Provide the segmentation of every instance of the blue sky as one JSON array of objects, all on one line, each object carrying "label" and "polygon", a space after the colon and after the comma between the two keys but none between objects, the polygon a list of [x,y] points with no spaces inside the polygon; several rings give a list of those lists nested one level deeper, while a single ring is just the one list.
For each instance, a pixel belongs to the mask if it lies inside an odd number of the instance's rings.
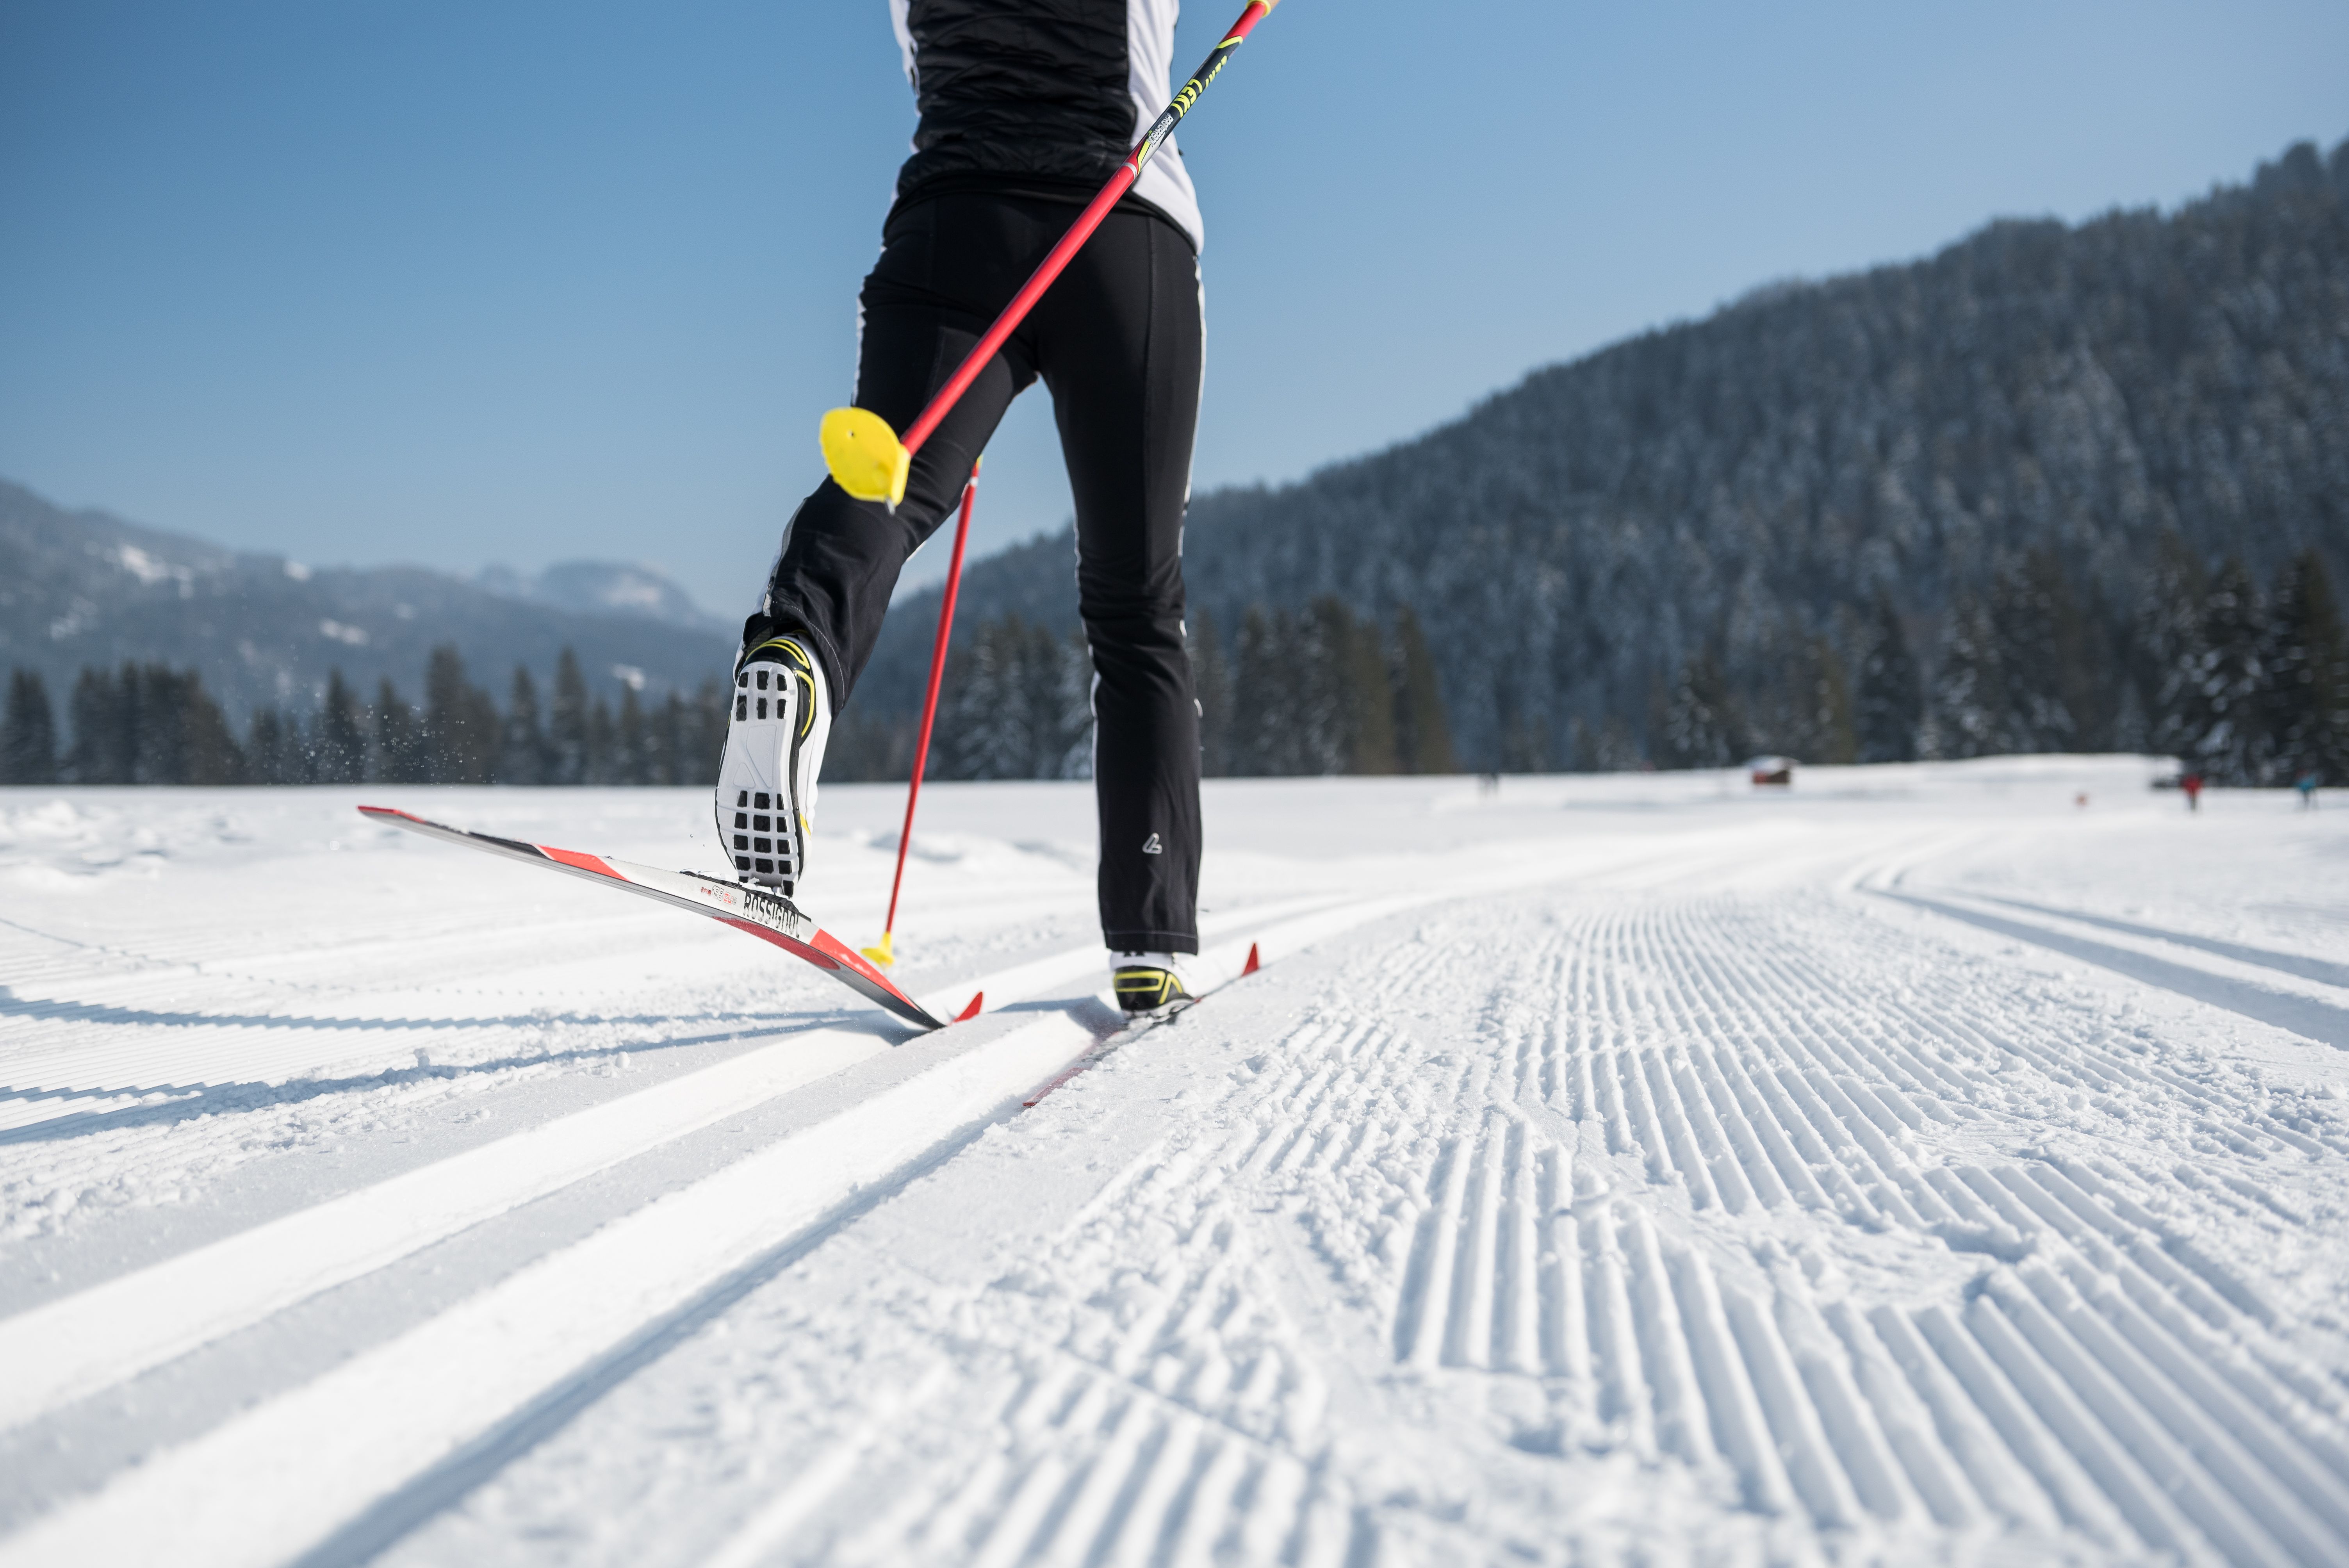
[{"label": "blue sky", "polygon": [[[871,261],[913,118],[882,0],[827,4],[150,3],[0,1],[0,472],[64,501],[316,562],[412,561],[460,570],[594,556],[653,563],[717,610],[743,609],[793,503],[820,476],[815,421],[852,388],[854,289]],[[1285,480],[1436,425],[1532,368],[1713,307],[1766,280],[1829,274],[1927,253],[1996,215],[2088,216],[2115,205],[2177,204],[2298,140],[2349,135],[2349,6],[2336,1],[1755,5],[1287,0],[1203,103],[1182,139],[1206,213],[1209,349],[1197,485]],[[1022,400],[992,448],[978,514],[981,550],[1061,524],[1069,504],[1041,390]],[[1238,7],[1194,0],[1176,54],[1187,69]],[[914,581],[944,570],[941,548],[916,558]]]}]

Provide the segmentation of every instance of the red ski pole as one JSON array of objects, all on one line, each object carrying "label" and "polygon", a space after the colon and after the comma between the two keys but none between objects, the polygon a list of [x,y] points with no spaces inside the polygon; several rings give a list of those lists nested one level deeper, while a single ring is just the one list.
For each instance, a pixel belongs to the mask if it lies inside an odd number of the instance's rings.
[{"label": "red ski pole", "polygon": [[1143,166],[1200,98],[1233,52],[1278,0],[1250,0],[1236,22],[1130,151],[1128,157],[1040,264],[900,439],[880,415],[854,407],[833,409],[823,418],[819,438],[831,473],[840,487],[857,499],[886,501],[894,508],[903,498],[912,458],[1115,204],[1139,177]]},{"label": "red ski pole", "polygon": [[962,496],[958,521],[943,595],[922,719],[919,730],[885,930],[878,944],[862,950],[865,956],[883,965],[894,965],[894,925],[913,823],[942,685],[943,670],[974,506],[979,464],[976,462]]}]

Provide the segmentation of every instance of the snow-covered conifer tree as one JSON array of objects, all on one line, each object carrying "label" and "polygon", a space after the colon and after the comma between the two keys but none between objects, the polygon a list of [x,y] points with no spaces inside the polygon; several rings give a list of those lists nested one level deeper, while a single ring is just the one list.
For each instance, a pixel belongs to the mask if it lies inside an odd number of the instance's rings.
[{"label": "snow-covered conifer tree", "polygon": [[1670,691],[1661,720],[1662,758],[1667,766],[1683,768],[1720,767],[1734,762],[1748,745],[1744,723],[1719,664],[1710,651],[1699,650],[1684,663]]},{"label": "snow-covered conifer tree", "polygon": [[1393,679],[1397,761],[1403,772],[1418,774],[1449,774],[1459,770],[1441,689],[1439,675],[1420,619],[1408,604],[1399,607],[1394,622]]},{"label": "snow-covered conifer tree", "polygon": [[1943,628],[1930,703],[1931,733],[1928,757],[1962,758],[1994,754],[2002,748],[2000,717],[2005,710],[2004,669],[1987,608],[1978,596],[1963,593],[1952,605]]},{"label": "snow-covered conifer tree", "polygon": [[429,781],[428,767],[415,715],[388,676],[379,682],[378,698],[373,710],[373,732],[368,768],[369,782],[407,783]]},{"label": "snow-covered conifer tree", "polygon": [[298,718],[272,705],[256,707],[249,717],[246,739],[243,747],[245,781],[258,785],[296,785],[307,782]]},{"label": "snow-covered conifer tree", "polygon": [[314,730],[312,772],[317,783],[346,784],[365,781],[367,767],[368,745],[364,707],[338,668],[331,668]]},{"label": "snow-covered conifer tree", "polygon": [[2208,585],[2204,567],[2175,529],[2164,531],[2156,542],[2151,566],[2142,585],[2133,634],[2132,677],[2147,707],[2148,748],[2153,752],[2183,758],[2192,753],[2202,719],[2199,686],[2205,653],[2202,606]]},{"label": "snow-covered conifer tree", "polygon": [[427,665],[422,738],[427,773],[433,782],[479,784],[493,781],[500,743],[498,717],[490,696],[469,682],[460,655],[453,645],[444,644],[432,648]]},{"label": "snow-covered conifer tree", "polygon": [[559,785],[577,785],[588,781],[590,741],[590,702],[584,677],[574,651],[566,645],[559,655],[548,724],[550,756],[545,782]]},{"label": "snow-covered conifer tree", "polygon": [[1855,718],[1858,760],[1865,762],[1909,761],[1918,756],[1918,732],[1922,715],[1922,692],[1901,620],[1888,593],[1879,591],[1862,630]]},{"label": "snow-covered conifer tree", "polygon": [[68,781],[83,784],[124,784],[132,782],[135,754],[135,716],[129,709],[136,692],[127,693],[111,670],[86,665],[78,675],[69,700],[71,738],[63,770]]},{"label": "snow-covered conifer tree", "polygon": [[58,771],[55,719],[46,685],[38,671],[18,667],[12,670],[5,728],[0,730],[0,784],[39,785],[57,782]]},{"label": "snow-covered conifer tree", "polygon": [[2266,634],[2263,607],[2251,573],[2239,559],[2230,559],[2221,569],[2206,597],[2202,628],[2203,651],[2197,666],[2198,727],[2190,756],[2213,782],[2249,784],[2259,781],[2269,758],[2262,699],[2267,687],[2262,657]]},{"label": "snow-covered conifer tree", "polygon": [[1284,775],[1303,771],[1295,751],[1299,719],[1298,686],[1293,670],[1291,624],[1286,614],[1269,612],[1260,604],[1250,604],[1243,614],[1236,646],[1234,665],[1234,721],[1231,744],[1231,769],[1240,776]]},{"label": "snow-covered conifer tree", "polygon": [[620,704],[613,728],[613,753],[608,765],[611,783],[625,785],[641,785],[649,781],[649,738],[639,694],[633,684],[623,685]]},{"label": "snow-covered conifer tree", "polygon": [[503,781],[529,787],[546,782],[550,760],[535,685],[526,666],[517,664],[514,669],[508,708],[502,727],[498,777]]},{"label": "snow-covered conifer tree", "polygon": [[2265,657],[2264,731],[2271,739],[2270,778],[2281,783],[2312,768],[2321,779],[2335,783],[2349,781],[2349,642],[2322,557],[2312,548],[2293,559],[2282,573],[2271,614]]}]

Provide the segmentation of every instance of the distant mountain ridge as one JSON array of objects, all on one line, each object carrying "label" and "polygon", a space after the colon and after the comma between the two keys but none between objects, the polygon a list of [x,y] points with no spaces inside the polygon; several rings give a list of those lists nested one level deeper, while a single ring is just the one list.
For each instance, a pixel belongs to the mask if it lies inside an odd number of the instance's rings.
[{"label": "distant mountain ridge", "polygon": [[564,646],[574,647],[592,688],[615,695],[625,683],[656,695],[723,676],[735,637],[673,583],[643,567],[571,562],[526,580],[508,572],[486,584],[418,567],[312,567],[275,554],[233,552],[196,539],[130,523],[102,511],[64,510],[22,486],[0,480],[0,664],[37,669],[60,703],[81,667],[132,660],[195,668],[234,720],[263,706],[313,707],[335,667],[368,696],[388,676],[411,702],[419,696],[426,660],[434,645],[454,644],[477,683],[502,693],[515,664],[526,665],[543,687]]},{"label": "distant mountain ridge", "polygon": [[[2055,552],[2108,618],[2124,616],[2167,530],[2206,562],[2240,555],[2262,582],[2307,547],[2349,582],[2349,141],[2324,157],[2309,143],[2173,213],[2117,211],[2085,223],[1999,221],[1924,260],[1811,284],[1768,285],[1712,314],[1539,371],[1430,434],[1279,487],[1218,490],[1192,502],[1185,548],[1191,603],[1230,634],[1249,603],[1294,608],[1325,593],[1381,619],[1408,603],[1427,627],[1463,761],[1471,766],[1562,766],[1609,723],[1652,757],[1661,690],[1701,652],[1750,686],[1822,639],[1855,659],[1854,628],[1880,593],[1889,600],[1930,680],[1951,606],[2034,548]],[[1075,624],[1071,542],[1064,531],[974,563],[957,614]],[[915,706],[936,603],[934,591],[897,606],[856,700],[874,717]]]},{"label": "distant mountain ridge", "polygon": [[680,586],[653,568],[636,564],[589,561],[555,562],[535,574],[525,575],[502,564],[486,568],[471,579],[475,585],[494,594],[579,614],[643,617],[692,630],[715,633],[733,633],[739,626],[702,609]]}]

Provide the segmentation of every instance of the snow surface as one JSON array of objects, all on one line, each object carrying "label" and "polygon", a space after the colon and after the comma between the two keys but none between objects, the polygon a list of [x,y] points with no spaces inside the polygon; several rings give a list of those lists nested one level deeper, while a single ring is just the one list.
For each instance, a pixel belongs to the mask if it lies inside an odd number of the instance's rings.
[{"label": "snow surface", "polygon": [[[2213,792],[2194,817],[2141,758],[2044,758],[1801,772],[1792,790],[1754,790],[1738,773],[1543,779],[1222,781],[1208,787],[1207,958],[1228,974],[1255,942],[1268,965],[1180,1019],[1115,1045],[1092,924],[1092,803],[1083,784],[936,785],[926,792],[898,939],[907,988],[957,1005],[983,985],[990,1009],[973,1024],[916,1038],[823,976],[716,924],[359,820],[361,797],[485,830],[668,865],[715,861],[692,791],[0,790],[0,1563],[606,1563],[2349,1562],[2349,797]],[[877,936],[900,794],[828,789],[808,903],[852,942]]]}]

